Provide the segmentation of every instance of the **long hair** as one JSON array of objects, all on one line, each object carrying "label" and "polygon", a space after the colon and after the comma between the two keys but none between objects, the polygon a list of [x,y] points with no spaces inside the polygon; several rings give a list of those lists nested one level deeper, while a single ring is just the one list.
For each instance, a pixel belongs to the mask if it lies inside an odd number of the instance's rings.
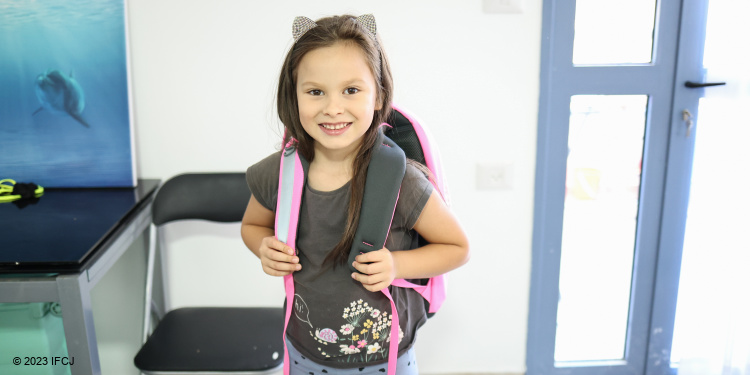
[{"label": "long hair", "polygon": [[285,128],[282,148],[291,141],[295,144],[299,153],[311,163],[314,159],[314,139],[306,133],[300,121],[296,88],[297,69],[303,57],[309,52],[318,48],[329,47],[340,42],[352,43],[360,48],[364,55],[377,84],[377,100],[381,108],[375,111],[372,122],[362,138],[353,162],[353,176],[350,187],[351,196],[347,211],[347,219],[344,234],[339,242],[326,258],[325,263],[336,265],[347,264],[348,256],[359,221],[367,170],[378,133],[380,124],[386,121],[390,113],[393,93],[393,85],[390,67],[379,37],[373,35],[350,14],[323,18],[316,21],[317,26],[308,31],[292,46],[287,54],[281,70],[277,96],[277,109],[279,117]]}]

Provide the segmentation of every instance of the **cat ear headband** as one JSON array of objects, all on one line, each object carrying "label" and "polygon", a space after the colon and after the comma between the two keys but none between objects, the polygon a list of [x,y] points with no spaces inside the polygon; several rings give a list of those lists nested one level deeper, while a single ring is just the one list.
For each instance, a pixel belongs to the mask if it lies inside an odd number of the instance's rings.
[{"label": "cat ear headband", "polygon": [[[303,16],[299,16],[294,19],[292,32],[295,43],[308,31],[317,26],[319,26],[311,19]],[[376,24],[374,16],[371,14],[365,14],[356,18],[356,21],[361,25],[375,38],[376,33]]]}]

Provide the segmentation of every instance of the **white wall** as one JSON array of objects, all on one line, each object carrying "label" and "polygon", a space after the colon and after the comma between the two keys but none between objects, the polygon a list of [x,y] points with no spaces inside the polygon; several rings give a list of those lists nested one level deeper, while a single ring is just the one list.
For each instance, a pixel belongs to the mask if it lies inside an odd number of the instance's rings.
[{"label": "white wall", "polygon": [[[341,0],[317,1],[255,2],[239,0],[204,1],[152,0],[130,0],[128,5],[138,177],[164,179],[186,171],[241,171],[277,148],[279,129],[273,102],[278,69],[291,41],[291,22],[297,14],[315,19],[324,15],[373,13],[393,67],[397,102],[420,116],[431,128],[441,147],[455,212],[469,234],[472,247],[472,261],[449,275],[449,298],[442,310],[421,330],[417,348],[422,373],[473,372],[524,372],[530,265],[541,20],[541,0],[525,0],[522,14],[483,14],[481,1],[429,0],[358,2]],[[239,225],[218,225],[205,232],[198,232],[193,222],[174,225],[166,236],[173,250],[170,254],[171,305],[176,306],[207,304],[244,305],[278,305],[284,296],[280,280],[263,274],[255,257],[239,241]],[[475,185],[475,165],[487,161],[512,163],[512,189],[497,191],[478,191]],[[233,285],[217,291],[212,285]]]}]

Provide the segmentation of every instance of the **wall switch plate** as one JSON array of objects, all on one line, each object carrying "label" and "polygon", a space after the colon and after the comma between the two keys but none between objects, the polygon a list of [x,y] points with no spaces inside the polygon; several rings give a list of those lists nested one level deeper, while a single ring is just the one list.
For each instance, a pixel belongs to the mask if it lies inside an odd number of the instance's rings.
[{"label": "wall switch plate", "polygon": [[495,162],[493,163],[479,163],[476,167],[476,188],[479,190],[508,190],[512,188],[512,164],[509,162]]},{"label": "wall switch plate", "polygon": [[523,0],[483,0],[483,12],[489,14],[519,14],[523,12]]}]

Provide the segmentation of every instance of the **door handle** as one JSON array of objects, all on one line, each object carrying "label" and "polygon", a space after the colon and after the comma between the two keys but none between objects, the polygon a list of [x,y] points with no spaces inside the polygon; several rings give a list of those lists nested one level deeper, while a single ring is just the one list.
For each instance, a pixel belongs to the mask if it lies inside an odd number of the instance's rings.
[{"label": "door handle", "polygon": [[684,85],[685,87],[690,88],[700,88],[714,86],[719,86],[726,85],[726,82],[719,82],[701,83],[689,81],[686,81]]}]

